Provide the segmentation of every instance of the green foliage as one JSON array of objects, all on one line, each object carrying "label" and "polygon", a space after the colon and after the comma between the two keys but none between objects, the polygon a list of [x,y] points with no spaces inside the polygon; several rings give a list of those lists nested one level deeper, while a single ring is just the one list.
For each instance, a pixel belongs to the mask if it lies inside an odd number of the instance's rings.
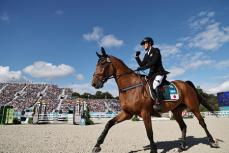
[{"label": "green foliage", "polygon": [[18,118],[14,118],[13,120],[13,124],[21,124],[21,122]]},{"label": "green foliage", "polygon": [[75,99],[80,97],[82,95],[78,94],[80,93],[74,92],[72,94],[72,99]]},{"label": "green foliage", "polygon": [[95,97],[98,99],[103,99],[103,96],[101,91],[97,91],[95,94]]},{"label": "green foliage", "polygon": [[68,114],[73,114],[73,109],[69,109],[68,112]]},{"label": "green foliage", "polygon": [[28,124],[33,124],[33,118],[31,117],[29,117],[28,122]]},{"label": "green foliage", "polygon": [[81,98],[83,98],[88,99],[86,98],[95,99],[114,99],[114,98],[111,93],[107,92],[105,92],[97,91],[95,94],[95,95],[88,93],[83,93],[82,95],[76,92],[72,93],[72,99]]},{"label": "green foliage", "polygon": [[115,98],[115,99],[119,100],[119,96],[113,98]]},{"label": "green foliage", "polygon": [[91,118],[89,109],[89,105],[88,107],[87,105],[86,110],[84,113],[86,114],[82,115],[85,117],[85,125],[91,125],[95,123],[89,118]]},{"label": "green foliage", "polygon": [[102,92],[102,97],[106,99],[114,99],[114,97],[108,92],[104,92],[103,94]]},{"label": "green foliage", "polygon": [[84,93],[79,97],[82,98],[87,98],[94,99],[94,95],[93,95],[89,93]]},{"label": "green foliage", "polygon": [[132,118],[132,121],[140,121],[139,117],[136,115],[135,114]]}]

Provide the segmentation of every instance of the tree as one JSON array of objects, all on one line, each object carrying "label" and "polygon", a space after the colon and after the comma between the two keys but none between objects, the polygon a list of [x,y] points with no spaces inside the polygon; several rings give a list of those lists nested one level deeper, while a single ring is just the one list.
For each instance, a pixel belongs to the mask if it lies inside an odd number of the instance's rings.
[{"label": "tree", "polygon": [[139,117],[136,115],[135,114],[132,118],[132,121],[140,121]]},{"label": "tree", "polygon": [[119,96],[113,98],[115,98],[115,99],[119,100]]},{"label": "tree", "polygon": [[102,98],[105,99],[114,99],[114,98],[109,92],[105,92],[103,93],[102,94]]},{"label": "tree", "polygon": [[78,93],[76,92],[73,92],[72,95],[72,99],[75,99],[80,97],[82,96]]},{"label": "tree", "polygon": [[95,95],[95,98],[98,99],[102,99],[103,97],[101,96],[103,96],[101,91],[97,91]]},{"label": "tree", "polygon": [[[81,98],[83,98],[88,99],[86,98],[95,99],[114,99],[113,95],[111,93],[107,92],[97,91],[95,94],[95,95],[88,93],[86,93],[86,92],[82,94],[82,95],[76,92],[73,92],[72,95],[72,99]],[[118,99],[118,97],[115,98]]]},{"label": "tree", "polygon": [[89,93],[84,93],[81,95],[81,99],[82,98],[88,99],[86,98],[94,99],[95,96]]}]

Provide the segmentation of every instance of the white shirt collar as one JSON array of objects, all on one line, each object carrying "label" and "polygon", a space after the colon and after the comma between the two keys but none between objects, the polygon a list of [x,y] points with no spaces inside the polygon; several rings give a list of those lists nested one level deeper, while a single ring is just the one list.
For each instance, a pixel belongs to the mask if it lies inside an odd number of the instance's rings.
[{"label": "white shirt collar", "polygon": [[149,55],[152,48],[152,46],[147,52],[148,56]]}]

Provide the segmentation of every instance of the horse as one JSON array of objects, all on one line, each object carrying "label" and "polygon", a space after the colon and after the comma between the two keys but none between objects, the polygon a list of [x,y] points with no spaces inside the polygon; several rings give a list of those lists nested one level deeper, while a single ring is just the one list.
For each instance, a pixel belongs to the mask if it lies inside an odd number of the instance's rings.
[{"label": "horse", "polygon": [[[148,82],[139,74],[127,67],[121,60],[116,57],[108,55],[103,47],[101,47],[101,53],[96,52],[99,59],[96,65],[96,69],[93,75],[91,84],[94,88],[98,89],[103,87],[104,83],[109,79],[114,78],[117,84],[119,91],[119,98],[121,109],[117,116],[113,118],[107,122],[104,129],[101,134],[98,138],[96,143],[92,150],[93,153],[101,152],[101,146],[110,128],[115,125],[123,121],[131,119],[133,115],[137,115],[143,118],[144,124],[146,131],[150,144],[151,153],[157,153],[157,147],[154,141],[153,137],[153,133],[151,120],[151,116],[158,113],[154,111],[153,106],[155,102],[149,95],[150,90],[147,86]],[[198,94],[197,90],[194,85],[191,81],[186,81],[176,80],[171,82],[176,85],[179,92],[180,98],[173,102],[162,101],[163,108],[160,113],[171,111],[181,130],[182,135],[180,147],[181,151],[185,150],[186,142],[186,129],[187,127],[182,117],[182,113],[184,109],[188,108],[195,116],[206,133],[208,139],[211,147],[216,147],[215,142],[212,136],[208,130],[204,120],[200,113],[199,107],[200,103],[213,113],[214,111],[203,98]]]}]

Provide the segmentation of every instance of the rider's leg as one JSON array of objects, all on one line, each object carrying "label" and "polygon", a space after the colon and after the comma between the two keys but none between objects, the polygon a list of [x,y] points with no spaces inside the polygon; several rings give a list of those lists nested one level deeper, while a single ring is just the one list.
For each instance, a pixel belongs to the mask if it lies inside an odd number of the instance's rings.
[{"label": "rider's leg", "polygon": [[157,75],[154,80],[153,83],[153,88],[156,96],[155,99],[156,104],[153,106],[154,110],[159,111],[163,110],[162,109],[161,99],[159,93],[159,86],[162,82],[164,76],[162,75]]}]

